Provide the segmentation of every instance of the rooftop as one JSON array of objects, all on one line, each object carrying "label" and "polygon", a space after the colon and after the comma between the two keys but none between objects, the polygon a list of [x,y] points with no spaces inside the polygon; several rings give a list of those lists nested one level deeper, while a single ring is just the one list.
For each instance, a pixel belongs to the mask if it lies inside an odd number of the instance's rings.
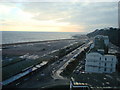
[{"label": "rooftop", "polygon": [[104,50],[102,49],[98,49],[98,50],[95,48],[93,48],[89,50],[87,54],[95,52],[96,53],[100,53],[98,54],[104,55]]},{"label": "rooftop", "polygon": [[73,74],[74,81],[77,82],[82,83],[86,83],[92,86],[93,87],[113,87],[111,88],[115,87],[120,88],[120,74],[116,73],[108,74],[104,74],[90,73],[83,73],[85,74],[81,74],[79,75]]}]

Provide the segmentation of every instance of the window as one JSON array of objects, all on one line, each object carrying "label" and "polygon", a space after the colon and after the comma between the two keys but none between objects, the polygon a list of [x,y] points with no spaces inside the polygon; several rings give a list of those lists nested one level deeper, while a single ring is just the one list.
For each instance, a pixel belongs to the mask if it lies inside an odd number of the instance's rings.
[{"label": "window", "polygon": [[106,71],[106,68],[104,68],[104,71]]},{"label": "window", "polygon": [[98,70],[100,71],[100,66]]},{"label": "window", "polygon": [[109,70],[112,72],[112,69]]},{"label": "window", "polygon": [[112,68],[112,63],[111,66]]},{"label": "window", "polygon": [[113,62],[113,57],[112,60]]},{"label": "window", "polygon": [[101,63],[99,61],[99,66],[101,66]]},{"label": "window", "polygon": [[106,62],[105,65],[106,67]]},{"label": "window", "polygon": [[104,59],[107,60],[107,58]]},{"label": "window", "polygon": [[101,56],[100,59],[101,61]]}]

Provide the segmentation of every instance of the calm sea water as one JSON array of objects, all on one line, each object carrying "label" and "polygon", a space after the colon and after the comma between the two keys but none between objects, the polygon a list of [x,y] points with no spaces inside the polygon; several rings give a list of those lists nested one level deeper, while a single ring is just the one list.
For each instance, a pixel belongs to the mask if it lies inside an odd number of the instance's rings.
[{"label": "calm sea water", "polygon": [[62,39],[71,39],[73,35],[78,34],[79,33],[74,33],[68,32],[70,33],[64,32],[23,32],[9,31],[3,31],[2,34],[2,42],[0,44],[2,43],[3,44],[13,43],[24,42],[39,41],[51,40]]}]

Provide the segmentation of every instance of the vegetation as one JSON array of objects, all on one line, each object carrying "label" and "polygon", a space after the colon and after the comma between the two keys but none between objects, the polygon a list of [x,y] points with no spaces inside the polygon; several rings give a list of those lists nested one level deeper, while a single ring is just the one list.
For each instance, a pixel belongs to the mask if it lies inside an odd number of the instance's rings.
[{"label": "vegetation", "polygon": [[85,43],[80,44],[82,43],[76,43],[76,44],[69,46],[63,49],[60,49],[59,52],[58,57],[60,58],[66,55],[77,48],[84,44]]},{"label": "vegetation", "polygon": [[69,76],[73,71],[79,63],[79,61],[83,60],[85,57],[86,53],[89,49],[89,47],[87,48],[78,55],[75,59],[76,60],[74,60],[71,62],[66,66],[65,70],[63,70],[63,73],[62,71],[61,75],[69,77]]},{"label": "vegetation", "polygon": [[23,61],[25,59],[16,58],[12,60],[3,60],[2,65],[2,67],[5,67],[9,65],[14,64],[17,62]]},{"label": "vegetation", "polygon": [[14,75],[19,73],[24,69],[33,65],[33,66],[37,64],[42,63],[40,62],[44,60],[42,59],[38,59],[36,60],[24,60],[20,62],[18,62],[14,64],[4,67],[2,69],[3,80],[4,80]]}]

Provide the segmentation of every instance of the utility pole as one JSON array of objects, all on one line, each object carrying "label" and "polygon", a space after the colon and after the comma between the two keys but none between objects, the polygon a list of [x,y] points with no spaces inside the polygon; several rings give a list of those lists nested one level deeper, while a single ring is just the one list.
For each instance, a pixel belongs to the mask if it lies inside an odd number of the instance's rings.
[{"label": "utility pole", "polygon": [[120,0],[118,3],[118,27],[120,30]]}]

